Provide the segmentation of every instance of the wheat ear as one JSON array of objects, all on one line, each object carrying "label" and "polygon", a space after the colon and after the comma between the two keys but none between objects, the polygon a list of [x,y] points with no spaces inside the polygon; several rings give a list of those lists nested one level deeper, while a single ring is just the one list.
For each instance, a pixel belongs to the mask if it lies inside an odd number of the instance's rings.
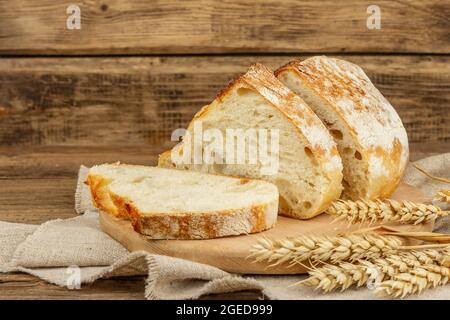
[{"label": "wheat ear", "polygon": [[265,261],[274,266],[287,262],[291,264],[301,264],[306,261],[330,262],[334,263],[342,261],[354,261],[358,259],[364,259],[380,257],[383,253],[392,252],[398,249],[402,244],[401,240],[396,237],[390,236],[382,236],[375,233],[369,233],[360,235],[350,234],[346,236],[305,236],[293,239],[273,240],[262,238],[252,247],[249,258],[253,258],[255,262]]},{"label": "wheat ear", "polygon": [[415,294],[419,294],[427,289],[447,284],[449,280],[450,272],[450,268],[440,266],[432,264],[414,267],[406,272],[395,274],[388,280],[381,282],[375,290],[375,294],[379,296],[385,296],[397,298],[402,298],[408,295]]},{"label": "wheat ear", "polygon": [[433,263],[438,265],[444,267],[450,268],[450,246],[438,250],[434,249],[418,250],[412,250],[399,253],[404,256],[410,257],[412,256],[419,261],[424,264],[429,264]]},{"label": "wheat ear", "polygon": [[426,289],[446,284],[449,280],[450,268],[440,266],[433,263],[433,259],[427,257],[426,262],[422,264],[423,256],[419,259],[414,255],[408,252],[397,255],[390,255],[385,258],[379,258],[368,261],[358,261],[358,263],[352,263],[342,262],[337,265],[326,265],[322,267],[314,269],[309,272],[310,277],[296,284],[313,287],[328,292],[340,289],[342,292],[354,284],[358,287],[368,284],[369,280],[377,281],[377,288],[375,292],[379,296],[402,297],[411,294],[420,293]]},{"label": "wheat ear", "polygon": [[[394,275],[388,284],[381,283],[378,294],[383,295],[387,293],[391,296],[396,297],[403,297],[410,294],[419,293],[426,289],[435,287],[440,285],[444,285],[448,282],[450,273],[450,268],[440,265],[440,262],[426,252],[417,251],[413,250],[399,253],[399,255],[392,255],[386,258],[389,262],[401,272],[400,274]],[[400,284],[408,282],[407,283],[402,290]],[[441,255],[445,255],[444,251],[441,251]],[[385,289],[390,288],[389,291]]]},{"label": "wheat ear", "polygon": [[399,202],[387,199],[383,201],[379,200],[372,201],[370,200],[360,200],[356,201],[346,200],[338,200],[332,203],[330,207],[325,211],[330,215],[335,216],[337,220],[346,220],[351,223],[355,223],[368,221],[373,223],[378,220],[395,221],[405,223],[418,224],[434,220],[438,217],[446,216],[450,213],[447,211],[443,211],[437,206],[406,201]]},{"label": "wheat ear", "polygon": [[390,266],[388,262],[380,258],[377,260],[379,265],[375,265],[368,261],[361,261],[357,263],[342,262],[337,265],[326,265],[312,270],[307,273],[311,276],[295,284],[312,287],[316,289],[319,289],[327,293],[332,291],[339,290],[343,291],[354,285],[360,287],[367,284],[370,279],[381,281],[387,279],[389,279],[390,275],[395,273],[396,269]]},{"label": "wheat ear", "polygon": [[444,190],[440,190],[436,195],[433,200],[448,203],[450,203],[450,190],[446,189],[442,189]]},{"label": "wheat ear", "polygon": [[299,285],[303,285],[313,287],[328,292],[339,289],[343,291],[353,285],[360,287],[369,283],[369,279],[379,284],[382,281],[389,280],[393,277],[406,269],[404,263],[395,262],[384,258],[378,258],[371,260],[361,260],[355,263],[342,262],[337,265],[327,265],[313,270],[309,272],[310,277],[297,283]]}]

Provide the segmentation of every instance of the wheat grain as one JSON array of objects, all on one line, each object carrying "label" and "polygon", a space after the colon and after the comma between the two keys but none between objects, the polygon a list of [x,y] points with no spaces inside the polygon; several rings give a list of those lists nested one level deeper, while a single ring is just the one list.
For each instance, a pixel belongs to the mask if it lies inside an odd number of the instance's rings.
[{"label": "wheat grain", "polygon": [[353,285],[360,287],[367,284],[371,280],[378,282],[390,279],[393,276],[404,270],[404,267],[392,264],[391,262],[383,258],[378,258],[371,261],[367,260],[360,260],[356,263],[341,262],[337,265],[327,265],[313,270],[309,272],[310,277],[296,284],[313,287],[328,292],[338,289],[343,291]]},{"label": "wheat grain", "polygon": [[340,288],[342,292],[354,284],[359,287],[367,283],[370,275],[367,271],[367,268],[361,265],[343,262],[338,265],[327,265],[313,270],[309,272],[310,276],[306,279],[297,283],[296,285],[302,285],[312,287],[319,289],[325,292],[330,292]]},{"label": "wheat grain", "polygon": [[436,261],[431,257],[423,252],[415,251],[403,252],[398,256],[390,256],[386,259],[395,267],[402,268],[403,272],[398,274],[393,274],[390,280],[381,282],[379,286],[375,289],[375,294],[381,296],[398,297],[402,298],[408,295],[415,294],[419,294],[427,289],[447,284],[449,280],[450,272],[450,268],[435,263]]},{"label": "wheat grain", "polygon": [[309,272],[310,277],[296,284],[316,288],[328,292],[339,289],[342,291],[353,285],[360,287],[368,283],[371,279],[379,283],[375,292],[377,295],[394,297],[403,297],[411,294],[420,293],[426,289],[446,284],[449,280],[450,272],[450,268],[435,264],[433,258],[416,251],[417,255],[413,254],[413,252],[401,252],[398,254],[390,254],[385,258],[378,258],[371,260],[360,260],[356,263],[352,263],[342,262],[336,265],[326,265],[322,267],[314,269]]},{"label": "wheat grain", "polygon": [[433,265],[425,265],[425,266],[413,268],[406,272],[393,275],[390,280],[382,281],[375,290],[375,294],[379,296],[387,296],[397,298],[402,298],[408,295],[415,294],[419,294],[427,289],[447,284],[449,280],[450,269],[449,268]]},{"label": "wheat grain", "polygon": [[439,284],[446,283],[450,274],[450,268],[447,267],[440,264],[440,258],[436,259],[424,252],[413,250],[411,251],[401,252],[397,255],[389,255],[386,259],[393,266],[397,268],[401,272],[408,272],[416,276],[424,277],[435,286]]},{"label": "wheat grain", "polygon": [[[379,284],[375,291],[376,295],[381,296],[398,297],[402,298],[408,295],[422,293],[424,290],[438,286],[448,284],[450,273],[450,268],[440,265],[438,261],[431,254],[421,251],[411,250],[394,254],[390,254],[384,259],[391,267],[397,271],[389,273],[389,278]],[[441,249],[442,252],[448,249]],[[377,261],[374,263],[378,265]]]},{"label": "wheat grain", "polygon": [[446,189],[442,189],[444,190],[440,190],[436,195],[433,200],[448,203],[450,203],[450,190]]},{"label": "wheat grain", "polygon": [[450,268],[450,246],[438,250],[434,249],[418,250],[414,250],[401,253],[404,257],[406,255],[413,256],[422,263],[427,264],[434,263],[440,266]]},{"label": "wheat grain", "polygon": [[387,199],[383,201],[379,200],[372,201],[370,200],[360,200],[356,201],[346,200],[338,200],[332,203],[330,207],[325,211],[330,215],[335,216],[337,220],[346,220],[352,223],[361,223],[368,221],[372,223],[378,220],[395,221],[405,223],[417,224],[432,221],[438,217],[448,216],[449,211],[443,211],[437,206],[419,203],[415,203],[407,201],[398,202],[394,200]]},{"label": "wheat grain", "polygon": [[390,262],[382,258],[378,258],[373,261],[361,260],[356,263],[342,262],[337,265],[326,265],[322,267],[314,269],[308,272],[310,276],[306,279],[297,283],[297,285],[302,285],[312,287],[328,292],[340,289],[342,292],[354,284],[357,288],[368,284],[369,280],[371,280],[379,282],[385,280],[398,273],[398,269],[390,264]]},{"label": "wheat grain", "polygon": [[378,296],[400,298],[404,297],[411,294],[419,293],[426,289],[429,283],[423,278],[415,277],[408,273],[403,273],[396,276],[395,279],[384,281],[375,289],[374,293]]},{"label": "wheat grain", "polygon": [[430,255],[425,252],[415,250],[399,252],[398,255],[394,254],[389,255],[385,259],[392,268],[398,270],[389,274],[390,278],[380,283],[374,293],[379,296],[387,296],[397,298],[402,298],[408,295],[422,293],[424,290],[438,286],[448,284],[450,273],[450,268],[439,265],[437,261]]},{"label": "wheat grain", "polygon": [[383,253],[395,251],[401,246],[402,242],[397,237],[389,236],[382,236],[375,233],[369,233],[360,235],[350,234],[346,236],[305,236],[293,239],[277,240],[272,240],[265,238],[259,239],[257,243],[252,247],[249,258],[253,258],[255,262],[264,261],[270,263],[272,267],[287,262],[290,264],[300,264],[309,260],[323,262],[329,261],[333,263],[344,261],[354,261],[358,259],[369,259],[380,257]]}]

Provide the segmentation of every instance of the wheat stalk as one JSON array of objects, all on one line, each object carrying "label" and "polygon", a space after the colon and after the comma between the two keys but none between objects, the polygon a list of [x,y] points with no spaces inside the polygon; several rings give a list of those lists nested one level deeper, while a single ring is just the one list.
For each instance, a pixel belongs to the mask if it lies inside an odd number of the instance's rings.
[{"label": "wheat stalk", "polygon": [[446,216],[450,213],[447,211],[443,211],[437,206],[419,203],[415,203],[407,201],[398,202],[394,200],[387,199],[383,201],[379,200],[372,201],[370,200],[360,200],[356,201],[346,200],[338,200],[332,203],[330,207],[325,211],[329,214],[335,216],[337,220],[346,220],[351,223],[355,223],[369,221],[372,223],[378,220],[393,221],[405,223],[420,224],[420,223],[432,221],[438,217]]},{"label": "wheat stalk", "polygon": [[342,261],[354,261],[358,259],[364,259],[380,257],[383,253],[392,252],[400,248],[402,242],[397,237],[391,236],[382,236],[375,233],[360,234],[350,234],[346,236],[305,236],[293,239],[275,240],[264,238],[259,239],[256,244],[252,247],[249,257],[256,262],[264,261],[272,264],[269,267],[278,265],[287,262],[291,264],[301,264],[306,261],[330,262],[334,263]]},{"label": "wheat stalk", "polygon": [[424,174],[428,177],[434,180],[446,183],[450,183],[450,179],[442,177],[436,176],[432,174],[424,169],[413,163],[411,163],[415,168]]},{"label": "wheat stalk", "polygon": [[450,203],[450,190],[446,189],[442,189],[444,190],[440,190],[436,195],[433,200],[448,203]]}]

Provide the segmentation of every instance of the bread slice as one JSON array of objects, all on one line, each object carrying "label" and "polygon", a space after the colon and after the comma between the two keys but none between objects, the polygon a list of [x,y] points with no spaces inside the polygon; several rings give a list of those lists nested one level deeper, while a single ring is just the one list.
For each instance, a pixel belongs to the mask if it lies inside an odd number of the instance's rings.
[{"label": "bread slice", "polygon": [[396,188],[405,169],[409,156],[407,134],[398,115],[392,106],[375,87],[360,67],[347,61],[320,56],[316,56],[302,61],[292,61],[275,72],[276,76],[287,86],[302,98],[324,122],[334,137],[343,161],[344,169],[344,197],[355,199],[361,198],[368,199],[381,198],[390,196]]},{"label": "bread slice", "polygon": [[90,168],[87,181],[90,186],[94,205],[113,215],[130,218],[135,230],[153,239],[204,239],[259,232],[270,228],[275,225],[278,209],[278,191],[275,185],[264,181],[230,177],[193,172],[152,167],[117,164],[104,164]]},{"label": "bread slice", "polygon": [[[264,165],[260,158],[256,163],[249,161],[239,164],[228,161],[226,151],[217,162],[210,164],[194,164],[194,159],[190,158],[190,163],[177,163],[173,159],[188,153],[193,154],[195,150],[185,150],[186,141],[185,139],[170,151],[160,154],[158,166],[169,167],[253,178],[264,179],[277,185],[280,193],[280,214],[302,219],[314,217],[326,209],[331,202],[339,198],[342,190],[342,165],[335,142],[326,128],[320,120],[302,100],[279,81],[270,70],[258,63],[250,67],[247,73],[230,83],[226,89],[219,93],[214,101],[200,110],[186,129],[192,138],[196,123],[201,123],[203,128],[212,128],[221,132],[225,138],[227,129],[256,129],[279,130],[279,151],[271,153],[278,161],[278,170],[266,175],[261,169]],[[247,138],[248,146],[256,142]],[[203,155],[206,149],[201,149]]]}]

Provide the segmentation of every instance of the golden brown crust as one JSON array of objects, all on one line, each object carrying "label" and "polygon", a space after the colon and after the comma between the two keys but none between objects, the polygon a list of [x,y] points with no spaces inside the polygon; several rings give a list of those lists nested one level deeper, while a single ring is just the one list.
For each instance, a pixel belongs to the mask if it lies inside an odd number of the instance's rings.
[{"label": "golden brown crust", "polygon": [[[311,90],[316,92],[323,104],[328,106],[331,110],[343,120],[343,124],[349,132],[363,159],[367,160],[369,171],[365,198],[371,199],[381,197],[388,197],[393,193],[401,179],[407,164],[409,154],[407,136],[400,119],[391,105],[372,84],[361,68],[349,62],[325,57],[314,57],[303,61],[294,60],[278,69],[275,73],[278,77],[286,72],[292,72],[302,79],[302,84]],[[350,107],[342,107],[347,103]],[[381,170],[386,171],[380,175]],[[370,137],[364,136],[370,133]]]},{"label": "golden brown crust", "polygon": [[169,149],[158,155],[158,162],[157,166],[163,168],[177,168],[175,164],[171,161],[171,154],[172,150]]},{"label": "golden brown crust", "polygon": [[174,168],[176,167],[174,163],[171,160],[171,149],[165,151],[158,156],[158,167],[167,168]]},{"label": "golden brown crust", "polygon": [[[195,213],[189,212],[173,214],[167,213],[146,213],[140,212],[132,202],[122,199],[125,208],[127,212],[126,216],[129,218],[135,231],[144,235],[152,239],[210,239],[220,237],[260,232],[269,229],[275,224],[278,205],[278,201],[275,200],[268,204],[257,205],[250,208],[245,208],[233,210],[227,210],[204,213]],[[114,196],[114,200],[120,197]]]},{"label": "golden brown crust", "polygon": [[94,206],[107,212],[115,216],[119,217],[123,217],[123,212],[120,212],[117,207],[111,199],[108,186],[111,182],[111,180],[104,179],[102,176],[93,175],[89,174],[86,181],[90,188],[92,200]]},{"label": "golden brown crust", "polygon": [[[188,212],[176,213],[140,212],[133,202],[114,193],[109,190],[109,185],[112,181],[104,178],[100,175],[89,174],[86,182],[90,188],[94,205],[98,208],[116,217],[130,219],[135,231],[154,239],[207,239],[228,236],[260,232],[273,227],[276,221],[278,206],[278,199],[262,204],[247,208],[200,213]],[[246,183],[250,180],[237,177],[240,183]],[[168,155],[170,161],[170,149]]]},{"label": "golden brown crust", "polygon": [[383,165],[387,170],[388,174],[384,176],[380,176],[372,177],[369,190],[366,198],[370,199],[383,198],[387,198],[393,194],[400,182],[407,165],[403,165],[400,159],[401,155],[400,144],[396,139],[393,144],[394,146],[392,151],[384,150],[379,147],[367,149],[365,152],[366,157],[376,156],[378,158],[382,159]]},{"label": "golden brown crust", "polygon": [[127,202],[123,198],[119,197],[114,194],[109,192],[109,195],[111,200],[114,204],[116,208],[117,216],[125,218],[129,218],[129,210]]},{"label": "golden brown crust", "polygon": [[216,96],[216,99],[220,101],[224,101],[223,100],[229,93],[235,85],[241,81],[244,74],[241,74],[240,76],[228,82],[227,86],[221,90],[220,90]]}]

